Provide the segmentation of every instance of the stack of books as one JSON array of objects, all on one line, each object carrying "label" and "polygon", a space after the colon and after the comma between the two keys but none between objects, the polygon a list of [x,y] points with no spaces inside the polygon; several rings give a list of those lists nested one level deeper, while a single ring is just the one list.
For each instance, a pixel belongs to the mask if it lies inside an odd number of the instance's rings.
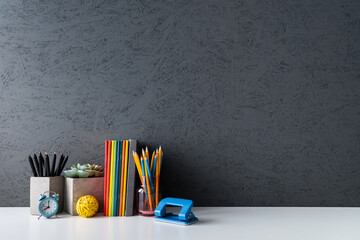
[{"label": "stack of books", "polygon": [[132,154],[137,148],[137,141],[132,139],[120,141],[112,140],[105,141],[105,153],[104,176],[104,216],[130,216],[134,215],[134,204],[135,182],[135,162]]}]

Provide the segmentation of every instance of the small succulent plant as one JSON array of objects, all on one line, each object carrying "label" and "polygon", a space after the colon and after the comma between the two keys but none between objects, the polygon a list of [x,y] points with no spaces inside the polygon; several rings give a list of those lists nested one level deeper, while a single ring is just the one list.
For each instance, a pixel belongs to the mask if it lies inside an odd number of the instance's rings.
[{"label": "small succulent plant", "polygon": [[75,178],[80,178],[95,177],[99,177],[103,176],[103,170],[102,166],[93,164],[94,165],[87,164],[81,165],[78,163],[77,165],[73,165],[69,170],[64,171],[64,173],[66,177]]}]

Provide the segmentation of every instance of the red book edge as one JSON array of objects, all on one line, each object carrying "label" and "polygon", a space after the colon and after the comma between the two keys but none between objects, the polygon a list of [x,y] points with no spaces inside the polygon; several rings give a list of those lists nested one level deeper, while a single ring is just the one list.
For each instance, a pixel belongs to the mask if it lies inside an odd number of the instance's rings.
[{"label": "red book edge", "polygon": [[106,191],[107,193],[107,180],[106,182],[107,176],[107,155],[108,145],[108,141],[105,141],[105,152],[104,169],[104,197],[103,202],[104,200],[103,205],[103,216],[106,216],[107,210],[106,212],[107,207],[106,200],[107,200],[106,195],[107,197]]},{"label": "red book edge", "polygon": [[109,216],[109,212],[108,214],[109,208],[109,200],[110,202],[109,195],[110,180],[111,162],[111,150],[112,146],[111,141],[108,141],[108,153],[107,170],[107,180],[106,178],[107,183],[107,187],[106,192],[107,192],[106,196],[106,200],[107,210],[106,216]]}]

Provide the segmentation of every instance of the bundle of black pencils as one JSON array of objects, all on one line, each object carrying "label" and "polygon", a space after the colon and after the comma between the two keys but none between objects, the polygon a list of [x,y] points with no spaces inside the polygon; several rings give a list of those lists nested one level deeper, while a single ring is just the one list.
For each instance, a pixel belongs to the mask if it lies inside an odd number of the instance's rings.
[{"label": "bundle of black pencils", "polygon": [[56,163],[56,152],[54,152],[52,163],[53,164],[50,164],[49,155],[45,151],[45,159],[43,156],[41,152],[39,152],[39,156],[37,156],[34,152],[33,155],[33,159],[29,154],[28,158],[34,177],[43,177],[60,176],[68,160],[68,156],[65,157],[62,152],[58,163],[57,165]]}]

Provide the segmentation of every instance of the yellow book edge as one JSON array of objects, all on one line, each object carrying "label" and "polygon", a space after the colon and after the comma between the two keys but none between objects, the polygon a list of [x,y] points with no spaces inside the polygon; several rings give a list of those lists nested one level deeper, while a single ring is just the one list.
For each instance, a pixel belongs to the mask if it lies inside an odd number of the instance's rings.
[{"label": "yellow book edge", "polygon": [[129,152],[128,154],[129,141],[126,141],[126,148],[125,157],[124,174],[124,179],[123,196],[123,201],[122,212],[122,216],[126,215],[125,214],[126,198],[127,182],[127,170],[128,160],[128,156]]}]

